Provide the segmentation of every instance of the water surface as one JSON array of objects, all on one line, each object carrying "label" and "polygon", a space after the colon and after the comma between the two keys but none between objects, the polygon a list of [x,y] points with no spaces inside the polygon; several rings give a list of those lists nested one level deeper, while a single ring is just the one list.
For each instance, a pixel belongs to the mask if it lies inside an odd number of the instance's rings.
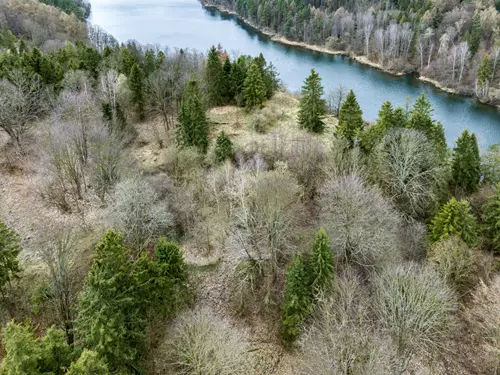
[{"label": "water surface", "polygon": [[358,63],[346,57],[329,55],[297,47],[286,46],[272,41],[241,22],[234,17],[222,14],[218,11],[205,9],[195,0],[144,0],[139,3],[135,0],[92,0],[92,22],[101,26],[121,41],[135,39],[143,43],[159,44],[170,47],[197,49],[206,52],[210,46],[220,44],[231,54],[242,54],[257,55],[262,52],[266,59],[276,66],[282,80],[290,90],[295,91],[299,89],[312,68],[316,69],[322,78],[325,91],[340,84],[354,90],[364,114],[364,118],[372,121],[376,119],[378,111],[384,101],[389,100],[395,105],[403,105],[407,97],[414,100],[425,90],[434,108],[434,117],[443,123],[449,144],[453,145],[462,130],[467,128],[475,132],[481,147],[486,148],[489,144],[500,143],[500,110],[478,103],[472,99],[441,92],[428,84],[424,84],[414,77],[395,77]]}]

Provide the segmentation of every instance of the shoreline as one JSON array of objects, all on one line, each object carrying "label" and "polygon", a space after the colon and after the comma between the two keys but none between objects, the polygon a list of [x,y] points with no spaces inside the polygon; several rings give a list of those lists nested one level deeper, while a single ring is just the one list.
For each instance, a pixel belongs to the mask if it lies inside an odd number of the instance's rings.
[{"label": "shoreline", "polygon": [[[333,55],[345,56],[361,64],[378,70],[397,77],[400,77],[411,74],[399,71],[395,71],[385,68],[378,63],[370,60],[365,55],[355,55],[343,50],[332,50],[323,46],[313,45],[302,42],[292,41],[282,36],[275,32],[259,28],[258,26],[237,14],[235,11],[228,9],[219,5],[212,4],[208,4],[204,1],[200,0],[203,7],[216,10],[224,14],[233,16],[248,26],[262,34],[270,38],[271,41],[285,45],[303,48],[312,51]],[[481,101],[480,99],[469,95],[461,94],[458,90],[446,87],[436,80],[419,74],[416,78],[420,81],[431,85],[436,89],[446,93],[460,96],[466,98],[471,98],[482,104],[489,105],[493,107],[500,108],[500,106]]]}]

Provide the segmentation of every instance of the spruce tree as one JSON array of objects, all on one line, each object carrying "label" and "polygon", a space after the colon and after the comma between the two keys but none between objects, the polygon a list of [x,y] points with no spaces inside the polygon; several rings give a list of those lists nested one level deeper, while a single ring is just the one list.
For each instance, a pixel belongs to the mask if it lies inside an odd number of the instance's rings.
[{"label": "spruce tree", "polygon": [[481,173],[480,169],[481,163],[477,141],[475,134],[471,133],[467,130],[464,130],[458,139],[453,152],[452,175],[455,186],[470,194],[476,191],[480,181]]},{"label": "spruce tree", "polygon": [[473,17],[471,26],[468,35],[468,41],[470,49],[471,55],[474,56],[478,50],[480,45],[482,34],[481,16],[477,10]]},{"label": "spruce tree", "polygon": [[84,349],[82,353],[77,361],[72,363],[66,375],[110,375],[106,362],[101,358],[100,358],[96,352]]},{"label": "spruce tree", "polygon": [[386,101],[382,106],[379,112],[377,122],[371,125],[360,134],[360,144],[363,150],[369,153],[375,146],[384,136],[388,130],[396,126],[394,110],[390,101]]},{"label": "spruce tree", "polygon": [[243,87],[243,91],[245,102],[245,106],[250,109],[262,106],[265,100],[266,96],[266,91],[264,82],[258,65],[254,62],[250,67],[247,72],[246,77],[244,81]]},{"label": "spruce tree", "polygon": [[215,155],[215,159],[217,163],[221,163],[227,159],[231,159],[233,157],[234,153],[233,149],[233,145],[230,139],[225,135],[223,130],[218,136],[216,140],[215,149],[214,151]]},{"label": "spruce tree", "polygon": [[495,194],[489,198],[483,208],[484,233],[491,247],[495,252],[500,253],[500,184],[497,184]]},{"label": "spruce tree", "polygon": [[132,68],[137,62],[137,61],[128,48],[123,47],[121,50],[121,57],[120,72],[128,77],[130,76]]},{"label": "spruce tree", "polygon": [[231,75],[232,65],[229,59],[230,58],[227,58],[224,63],[223,68],[223,79],[222,92],[223,104],[228,104],[233,100],[234,96],[232,79]]},{"label": "spruce tree", "polygon": [[212,46],[208,53],[205,76],[205,84],[206,82],[208,101],[210,106],[216,106],[224,104],[223,102],[224,82],[224,77],[223,66],[219,54],[214,46]]},{"label": "spruce tree", "polygon": [[17,278],[21,270],[19,264],[17,257],[21,251],[21,245],[19,236],[11,229],[6,226],[6,224],[0,221],[0,291],[3,291],[6,285],[16,278]]},{"label": "spruce tree", "polygon": [[324,131],[324,123],[323,119],[327,112],[326,101],[322,98],[323,92],[323,88],[321,84],[321,79],[313,68],[310,75],[306,79],[302,88],[298,118],[300,126],[312,132],[321,133]]},{"label": "spruce tree", "polygon": [[144,74],[142,69],[138,64],[134,64],[131,70],[129,81],[129,86],[132,92],[132,100],[140,120],[144,120],[145,116],[145,112],[144,105],[145,107],[144,96]]},{"label": "spruce tree", "polygon": [[334,274],[333,254],[329,244],[328,236],[325,230],[322,227],[317,233],[308,265],[310,270],[311,284],[311,288],[313,296],[318,296],[330,290],[333,282]]},{"label": "spruce tree", "polygon": [[177,130],[177,137],[179,145],[186,147],[194,146],[202,153],[206,153],[209,141],[209,125],[205,113],[205,109],[202,98],[199,92],[197,81],[191,81],[186,84],[183,95],[179,117],[179,126]]},{"label": "spruce tree", "polygon": [[358,103],[355,95],[353,91],[354,90],[350,90],[340,110],[339,114],[339,118],[337,130],[337,134],[342,137],[346,139],[353,145],[356,137],[359,132],[363,130],[364,122],[362,116],[362,112]]},{"label": "spruce tree", "polygon": [[465,200],[457,201],[454,197],[441,208],[430,224],[430,238],[432,242],[435,242],[446,239],[453,235],[458,235],[466,243],[471,246],[475,243],[477,236],[477,221],[474,215],[472,214],[469,202]]},{"label": "spruce tree", "polygon": [[477,84],[481,90],[481,94],[476,90],[477,95],[487,96],[489,83],[492,75],[492,65],[488,55],[485,55],[479,68],[477,74]]},{"label": "spruce tree", "polygon": [[312,307],[310,288],[310,279],[304,259],[300,254],[296,254],[286,274],[285,291],[282,319],[282,336],[285,343],[290,344],[294,342],[298,337],[301,331],[301,326],[305,319],[310,314]]}]

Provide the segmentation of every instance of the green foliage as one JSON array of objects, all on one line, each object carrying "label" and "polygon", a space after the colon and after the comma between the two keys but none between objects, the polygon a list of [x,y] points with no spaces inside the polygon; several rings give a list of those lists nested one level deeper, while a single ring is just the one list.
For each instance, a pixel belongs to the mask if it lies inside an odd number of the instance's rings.
[{"label": "green foliage", "polygon": [[428,255],[428,259],[435,267],[441,276],[454,288],[460,292],[465,292],[474,285],[478,278],[477,274],[478,268],[478,251],[471,248],[457,236],[452,236],[444,240],[439,241],[431,245]]},{"label": "green foliage", "polygon": [[130,74],[129,81],[129,85],[132,92],[132,100],[140,120],[145,120],[145,113],[144,88],[144,73],[141,67],[137,63],[133,65]]},{"label": "green foliage", "polygon": [[13,321],[8,323],[2,332],[5,355],[0,373],[4,375],[63,375],[70,364],[72,355],[71,349],[66,341],[64,332],[54,327],[50,327],[43,338],[38,338],[34,335],[32,327],[29,323],[17,324]]},{"label": "green foliage", "polygon": [[122,48],[121,51],[120,72],[120,73],[124,74],[128,77],[130,77],[131,71],[134,65],[138,63],[134,56],[133,55],[128,48]]},{"label": "green foliage", "polygon": [[354,144],[354,141],[359,132],[363,129],[364,124],[362,116],[362,112],[356,98],[354,91],[350,90],[340,110],[339,115],[339,120],[337,130],[337,135],[343,137],[349,141],[351,145]]},{"label": "green foliage", "polygon": [[243,87],[243,93],[245,101],[245,106],[250,109],[257,107],[261,107],[264,102],[266,98],[266,89],[259,66],[254,62],[250,67],[247,72],[244,82]]},{"label": "green foliage", "polygon": [[218,136],[216,140],[215,149],[214,151],[215,155],[215,159],[217,163],[221,163],[227,159],[232,159],[234,155],[233,145],[230,139],[225,135],[223,130]]},{"label": "green foliage", "polygon": [[395,111],[392,106],[391,102],[386,101],[382,106],[378,114],[378,118],[376,123],[371,125],[360,133],[360,145],[362,149],[368,153],[376,146],[389,130],[393,128],[401,125],[396,122]]},{"label": "green foliage", "polygon": [[307,273],[307,267],[303,258],[300,254],[296,254],[286,274],[285,291],[282,319],[282,336],[285,343],[290,344],[294,342],[300,334],[302,325],[305,319],[310,313],[312,309],[312,304],[310,290],[310,279]]},{"label": "green foliage", "polygon": [[481,41],[482,31],[481,18],[480,14],[477,10],[473,17],[471,26],[468,35],[468,41],[470,49],[471,55],[474,56],[478,50]]},{"label": "green foliage", "polygon": [[481,160],[481,174],[483,177],[483,183],[495,185],[495,184],[500,183],[500,144],[489,145],[487,152],[483,156]]},{"label": "green foliage", "polygon": [[324,117],[327,112],[326,101],[322,98],[323,94],[323,88],[321,84],[321,79],[313,68],[310,75],[306,79],[302,88],[298,118],[300,126],[310,131],[317,133],[322,133],[324,129]]},{"label": "green foliage", "polygon": [[471,133],[467,130],[464,130],[461,134],[456,143],[453,153],[452,175],[454,183],[457,187],[470,194],[477,190],[481,177],[479,148],[475,134]]},{"label": "green foliage", "polygon": [[457,201],[454,197],[441,208],[430,224],[430,238],[432,242],[444,240],[453,235],[459,236],[464,242],[471,246],[475,243],[477,236],[477,220],[471,212],[469,201],[463,200]]},{"label": "green foliage", "polygon": [[90,16],[91,10],[91,6],[90,2],[83,0],[41,0],[41,2],[50,5],[54,6],[60,9],[69,14],[74,13],[79,20],[84,21]]},{"label": "green foliage", "polygon": [[317,232],[312,252],[309,258],[308,266],[310,271],[311,284],[311,288],[313,295],[317,296],[331,289],[334,276],[334,272],[333,253],[331,249],[326,231],[322,228]]},{"label": "green foliage", "polygon": [[207,90],[208,101],[211,106],[216,106],[224,104],[223,94],[224,92],[224,73],[222,63],[218,52],[215,46],[212,46],[208,54],[206,65],[205,82]]},{"label": "green foliage", "polygon": [[477,82],[479,86],[486,86],[489,82],[491,78],[492,72],[492,65],[488,55],[485,55],[478,70],[477,77]]},{"label": "green foliage", "polygon": [[223,65],[222,82],[223,82],[222,89],[222,103],[226,104],[230,103],[235,96],[234,87],[231,74],[232,70],[232,65],[229,58],[226,58]]},{"label": "green foliage", "polygon": [[500,253],[500,184],[496,184],[496,191],[494,195],[488,198],[488,200],[483,208],[483,219],[484,233],[491,247],[495,252]]},{"label": "green foliage", "polygon": [[195,81],[189,81],[184,90],[179,118],[179,126],[177,132],[177,137],[179,145],[186,147],[194,146],[202,153],[206,153],[208,147],[209,125],[205,113],[205,109],[202,98],[199,92],[197,82]]},{"label": "green foliage", "polygon": [[110,375],[107,364],[104,360],[100,358],[96,352],[84,349],[79,359],[72,363],[66,375]]},{"label": "green foliage", "polygon": [[21,271],[17,258],[21,250],[20,240],[17,234],[12,230],[6,226],[7,225],[0,220],[0,289],[2,292],[6,285],[18,276]]},{"label": "green foliage", "polygon": [[139,294],[132,275],[132,265],[130,261],[130,252],[126,249],[121,235],[109,230],[105,235],[101,243],[96,247],[94,262],[88,274],[84,288],[80,296],[78,315],[75,323],[77,339],[84,347],[95,351],[107,361],[113,369],[122,369],[137,360],[141,349],[145,341],[145,332],[146,324],[141,313],[143,308],[142,300],[143,296]]}]

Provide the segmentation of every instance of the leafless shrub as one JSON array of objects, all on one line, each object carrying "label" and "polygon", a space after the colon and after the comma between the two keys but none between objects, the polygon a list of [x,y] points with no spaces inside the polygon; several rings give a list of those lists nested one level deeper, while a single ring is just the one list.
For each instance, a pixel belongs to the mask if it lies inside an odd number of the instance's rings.
[{"label": "leafless shrub", "polygon": [[442,349],[443,340],[449,334],[457,307],[455,295],[435,270],[428,266],[420,266],[416,264],[409,264],[387,269],[378,276],[375,282],[376,287],[375,296],[375,309],[380,325],[391,338],[396,351],[395,373],[402,374],[406,372],[414,355],[432,355]]},{"label": "leafless shrub", "polygon": [[363,176],[365,171],[363,154],[358,146],[351,147],[350,142],[343,138],[335,138],[332,143],[331,152],[326,155],[328,156],[325,167],[326,174],[330,177],[345,176],[345,175],[356,174]]},{"label": "leafless shrub", "polygon": [[340,85],[335,88],[331,88],[327,93],[326,98],[328,108],[331,113],[338,117],[340,109],[348,93],[348,89],[341,85]]},{"label": "leafless shrub", "polygon": [[473,329],[473,335],[482,347],[486,366],[491,370],[491,374],[497,374],[500,369],[500,326],[499,322],[500,312],[500,277],[498,276],[488,285],[481,281],[478,287],[472,294],[471,308],[466,311],[466,317],[468,321]]},{"label": "leafless shrub", "polygon": [[210,375],[231,375],[240,373],[251,374],[252,372],[248,365],[249,358],[248,353],[248,345],[243,335],[225,321],[221,319],[205,308],[197,311],[189,311],[178,317],[175,323],[171,341],[170,357],[172,366],[178,374],[191,375],[205,374]]},{"label": "leafless shrub", "polygon": [[250,120],[250,129],[259,133],[267,133],[271,128],[275,126],[278,121],[283,118],[284,112],[274,106],[263,108],[253,114]]},{"label": "leafless shrub", "polygon": [[135,249],[140,250],[144,247],[152,240],[162,235],[165,235],[173,223],[173,218],[166,203],[158,200],[158,196],[152,188],[144,181],[139,177],[124,180],[117,184],[115,189],[114,204],[111,208],[109,218],[110,223],[112,227],[122,232],[126,241]]},{"label": "leafless shrub", "polygon": [[397,261],[400,257],[400,245],[398,236],[400,225],[400,219],[389,203],[384,198],[377,188],[369,185],[360,177],[355,174],[331,179],[326,182],[320,192],[319,204],[321,225],[327,230],[333,250],[341,260],[364,267],[379,267],[386,263]]},{"label": "leafless shrub", "polygon": [[390,373],[390,361],[391,349],[375,329],[370,320],[369,313],[370,301],[366,291],[354,275],[348,272],[348,274],[339,278],[336,282],[332,297],[322,299],[319,303],[310,325],[305,331],[300,341],[302,369],[304,375],[324,375],[337,374],[348,375],[352,374],[367,375],[384,375]]},{"label": "leafless shrub", "polygon": [[449,172],[448,166],[444,165],[432,144],[421,132],[407,129],[395,129],[389,132],[374,150],[370,168],[371,177],[382,189],[386,195],[392,199],[395,204],[401,211],[414,218],[425,217],[433,206],[438,200],[448,180]]},{"label": "leafless shrub", "polygon": [[71,93],[77,93],[86,92],[90,91],[91,87],[90,81],[88,75],[85,71],[79,70],[70,70],[65,73],[62,83],[62,86],[66,92]]}]

